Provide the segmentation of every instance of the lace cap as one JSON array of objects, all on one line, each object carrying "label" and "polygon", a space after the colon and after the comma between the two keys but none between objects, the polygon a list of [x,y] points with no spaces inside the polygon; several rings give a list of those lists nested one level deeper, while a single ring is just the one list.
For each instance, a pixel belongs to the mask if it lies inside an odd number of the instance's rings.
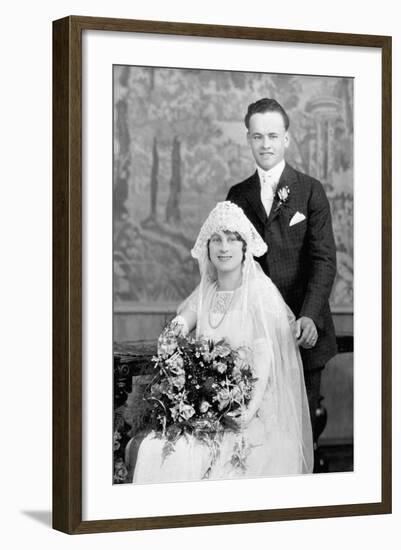
[{"label": "lace cap", "polygon": [[219,231],[225,231],[238,232],[247,244],[247,248],[252,255],[258,257],[266,253],[267,246],[241,208],[230,201],[218,202],[216,207],[212,210],[201,228],[200,232],[191,253],[194,258],[199,259],[204,255],[207,243],[213,234]]}]

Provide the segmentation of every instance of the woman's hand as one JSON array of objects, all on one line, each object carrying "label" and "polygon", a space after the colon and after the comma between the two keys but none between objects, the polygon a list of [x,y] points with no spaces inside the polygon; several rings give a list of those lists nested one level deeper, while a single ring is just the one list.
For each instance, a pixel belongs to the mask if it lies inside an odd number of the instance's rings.
[{"label": "woman's hand", "polygon": [[178,315],[172,319],[169,325],[171,330],[173,331],[176,336],[186,336],[188,333],[188,326],[186,321],[184,317],[180,315]]}]

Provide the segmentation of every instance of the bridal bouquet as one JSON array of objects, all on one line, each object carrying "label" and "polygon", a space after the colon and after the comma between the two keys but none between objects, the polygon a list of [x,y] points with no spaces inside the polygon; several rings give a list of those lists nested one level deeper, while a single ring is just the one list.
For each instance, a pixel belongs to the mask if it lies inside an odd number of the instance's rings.
[{"label": "bridal bouquet", "polygon": [[156,375],[147,390],[146,398],[150,404],[152,426],[157,434],[166,439],[164,451],[166,455],[174,450],[174,444],[180,436],[190,434],[209,445],[214,452],[218,452],[218,441],[224,430],[233,429],[229,413],[238,412],[247,405],[250,400],[255,380],[250,366],[246,359],[247,352],[245,348],[234,349],[223,339],[217,342],[201,339],[177,336],[172,328],[165,330],[159,339],[158,356],[153,358]]}]

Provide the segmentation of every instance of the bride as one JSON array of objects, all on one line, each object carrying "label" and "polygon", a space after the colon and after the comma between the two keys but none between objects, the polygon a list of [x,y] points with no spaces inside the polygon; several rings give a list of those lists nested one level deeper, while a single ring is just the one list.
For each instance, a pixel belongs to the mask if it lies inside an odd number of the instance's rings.
[{"label": "bride", "polygon": [[[165,441],[152,432],[143,440],[140,446],[133,478],[134,483],[156,483],[166,481],[194,481],[204,479],[223,479],[309,473],[313,471],[313,441],[301,360],[293,330],[295,319],[274,284],[263,272],[254,259],[266,253],[267,247],[240,207],[226,201],[217,204],[203,225],[191,253],[199,262],[201,280],[197,288],[180,306],[173,322],[180,333],[184,335],[196,328],[196,335],[217,341],[224,337],[232,347],[246,346],[250,351],[250,362],[256,379],[251,399],[246,408],[230,418],[236,430],[226,430],[220,443],[218,456],[213,459],[207,445],[190,436],[181,437],[176,443],[174,452],[166,456],[161,452]],[[241,468],[233,457],[240,455]]]}]

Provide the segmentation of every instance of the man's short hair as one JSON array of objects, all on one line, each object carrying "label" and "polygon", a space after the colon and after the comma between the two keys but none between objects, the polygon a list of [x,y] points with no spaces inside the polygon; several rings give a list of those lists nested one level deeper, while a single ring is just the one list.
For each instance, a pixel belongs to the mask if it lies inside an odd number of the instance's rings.
[{"label": "man's short hair", "polygon": [[262,98],[248,106],[248,110],[244,119],[246,128],[249,130],[249,123],[251,116],[257,113],[273,112],[277,112],[282,115],[285,128],[286,132],[288,130],[290,123],[289,118],[286,112],[282,106],[274,99],[270,98]]}]

